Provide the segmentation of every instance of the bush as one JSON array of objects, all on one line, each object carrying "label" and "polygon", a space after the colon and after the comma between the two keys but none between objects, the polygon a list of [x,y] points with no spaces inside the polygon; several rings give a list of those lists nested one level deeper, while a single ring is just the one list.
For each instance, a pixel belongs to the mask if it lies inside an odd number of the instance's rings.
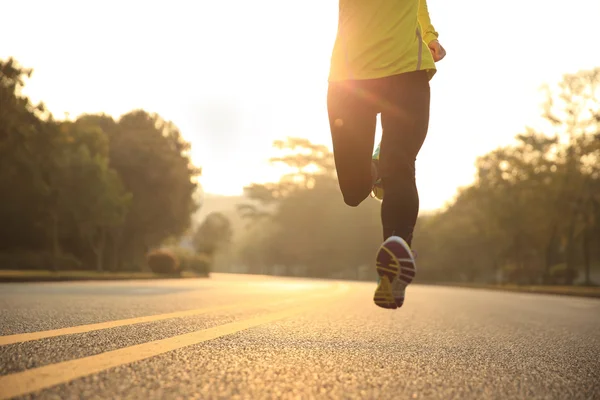
[{"label": "bush", "polygon": [[48,252],[22,251],[16,252],[0,253],[0,269],[21,270],[46,270],[63,271],[82,270],[82,265],[81,261],[71,254],[63,254],[56,256]]},{"label": "bush", "polygon": [[147,262],[148,266],[152,272],[159,274],[180,274],[181,272],[179,260],[175,254],[168,250],[164,249],[159,249],[150,252],[147,256]]},{"label": "bush", "polygon": [[209,275],[212,263],[212,258],[206,254],[200,253],[196,253],[192,250],[187,248],[174,246],[167,249],[180,261],[180,271],[189,271],[201,275],[207,276]]},{"label": "bush", "polygon": [[186,258],[185,263],[185,269],[186,269],[195,273],[208,276],[210,273],[211,262],[211,258],[204,254],[195,254]]},{"label": "bush", "polygon": [[163,249],[169,252],[175,256],[179,260],[180,264],[180,270],[186,270],[187,268],[186,264],[188,259],[194,255],[194,251],[190,249],[184,247],[176,246],[171,246],[167,247],[163,247]]}]

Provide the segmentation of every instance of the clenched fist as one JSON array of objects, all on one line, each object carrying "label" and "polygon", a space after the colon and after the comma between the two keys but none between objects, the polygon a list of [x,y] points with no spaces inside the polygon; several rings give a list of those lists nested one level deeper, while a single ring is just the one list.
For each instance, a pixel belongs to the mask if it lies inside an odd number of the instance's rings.
[{"label": "clenched fist", "polygon": [[437,62],[441,60],[445,57],[446,53],[445,49],[441,45],[438,40],[432,40],[428,45],[434,60],[434,62]]}]

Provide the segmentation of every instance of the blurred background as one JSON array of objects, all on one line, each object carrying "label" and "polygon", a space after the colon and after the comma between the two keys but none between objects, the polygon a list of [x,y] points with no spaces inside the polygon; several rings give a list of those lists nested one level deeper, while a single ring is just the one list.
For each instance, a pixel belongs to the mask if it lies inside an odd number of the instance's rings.
[{"label": "blurred background", "polygon": [[[337,27],[337,1],[172,1],[31,1],[26,3],[0,0],[5,35],[0,44],[0,269],[15,275],[68,274],[75,276],[207,276],[211,271],[364,280],[374,280],[374,254],[381,241],[380,202],[369,198],[358,208],[346,207],[339,192],[332,155],[325,101],[330,54]],[[484,5],[476,0],[428,1],[432,20],[448,53],[433,80],[430,132],[416,166],[422,207],[413,245],[418,253],[418,281],[536,285],[600,285],[600,54],[594,40],[600,36],[600,3],[595,0],[572,0],[570,4],[512,0]]]}]

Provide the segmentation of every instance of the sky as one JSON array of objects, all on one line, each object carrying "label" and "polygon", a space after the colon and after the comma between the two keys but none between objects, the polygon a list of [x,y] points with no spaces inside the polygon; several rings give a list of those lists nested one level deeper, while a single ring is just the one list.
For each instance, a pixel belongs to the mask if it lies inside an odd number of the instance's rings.
[{"label": "sky", "polygon": [[[331,147],[325,100],[330,57],[337,28],[337,0],[282,1],[278,0],[188,0],[138,1],[0,0],[4,32],[11,32],[0,39],[0,58],[15,57],[22,65],[35,71],[24,92],[35,102],[42,101],[57,118],[101,111],[117,117],[133,109],[144,108],[174,122],[192,145],[192,158],[204,170],[200,181],[206,193],[239,195],[246,184],[277,180],[280,172],[268,165],[268,158],[275,155],[272,141],[297,136]],[[429,134],[417,161],[417,179],[423,211],[439,208],[452,199],[458,188],[473,182],[476,157],[510,142],[528,126],[541,126],[542,84],[559,82],[563,74],[600,66],[600,52],[595,39],[600,37],[600,0],[573,0],[569,2],[530,0],[481,1],[477,0],[428,0],[430,16],[447,54],[431,83],[432,98]]]}]

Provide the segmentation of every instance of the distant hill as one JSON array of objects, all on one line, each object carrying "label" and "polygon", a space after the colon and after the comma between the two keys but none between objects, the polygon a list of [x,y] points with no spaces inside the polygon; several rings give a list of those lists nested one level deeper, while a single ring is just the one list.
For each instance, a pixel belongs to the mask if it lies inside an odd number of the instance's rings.
[{"label": "distant hill", "polygon": [[203,198],[203,202],[201,208],[194,216],[194,220],[199,221],[203,220],[207,215],[213,212],[225,212],[236,209],[237,204],[242,204],[249,201],[245,196],[228,196],[206,193]]}]

